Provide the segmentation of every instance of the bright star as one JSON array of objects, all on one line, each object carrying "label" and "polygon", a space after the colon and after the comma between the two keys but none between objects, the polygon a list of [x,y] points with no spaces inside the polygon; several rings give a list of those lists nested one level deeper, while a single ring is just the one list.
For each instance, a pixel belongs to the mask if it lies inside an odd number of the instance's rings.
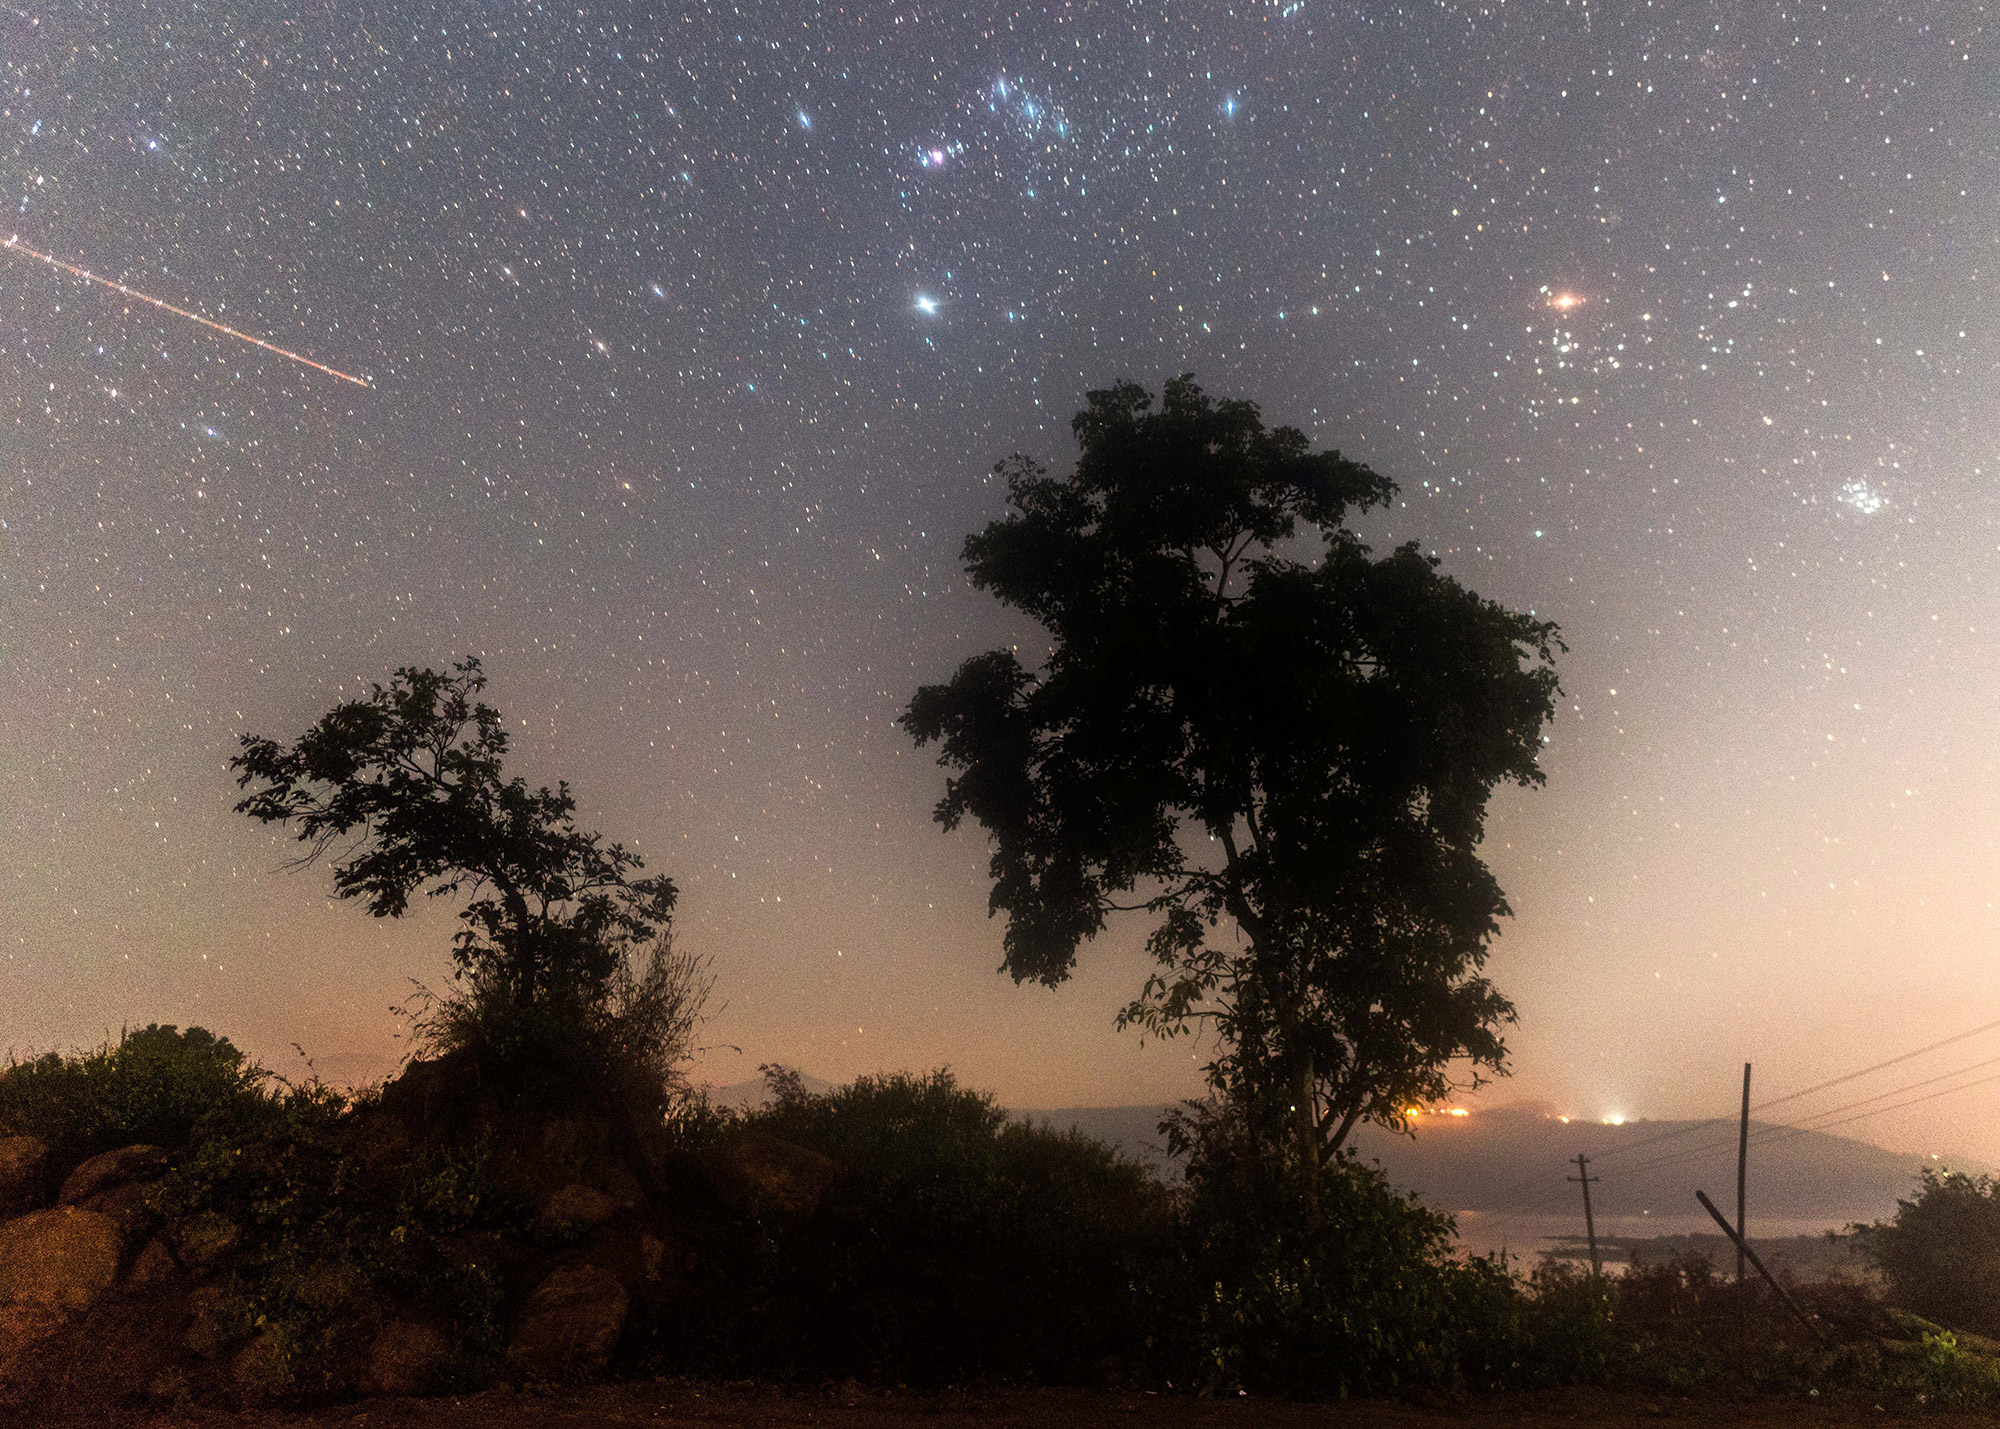
[{"label": "bright star", "polygon": [[797,119],[800,126],[809,131],[812,127],[812,120],[809,114],[802,109],[797,112]]},{"label": "bright star", "polygon": [[933,315],[939,310],[938,300],[927,295],[919,294],[916,299],[916,306],[927,315]]}]

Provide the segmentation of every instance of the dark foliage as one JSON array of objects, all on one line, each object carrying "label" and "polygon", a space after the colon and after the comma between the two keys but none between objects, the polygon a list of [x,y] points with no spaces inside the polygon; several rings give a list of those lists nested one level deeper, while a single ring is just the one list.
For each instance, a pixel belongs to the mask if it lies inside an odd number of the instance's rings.
[{"label": "dark foliage", "polygon": [[316,1085],[291,1089],[255,1108],[239,1108],[207,1125],[208,1134],[148,1193],[152,1209],[182,1227],[211,1217],[240,1236],[220,1285],[225,1294],[215,1316],[225,1337],[270,1331],[288,1390],[307,1394],[358,1381],[361,1358],[385,1305],[440,1327],[459,1348],[458,1374],[469,1384],[482,1379],[504,1350],[501,1302],[509,1233],[518,1239],[534,1207],[501,1193],[484,1143],[461,1147],[380,1140],[393,1126],[345,1096]]},{"label": "dark foliage", "polygon": [[265,1074],[228,1041],[196,1026],[184,1030],[155,1024],[122,1034],[118,1042],[87,1053],[49,1053],[0,1068],[0,1135],[32,1135],[49,1144],[55,1164],[68,1166],[96,1153],[141,1142],[175,1150],[187,1144],[205,1118],[261,1104]]},{"label": "dark foliage", "polygon": [[1178,1210],[1178,1264],[1161,1268],[1163,1327],[1160,1372],[1196,1386],[1318,1398],[1518,1383],[1526,1376],[1527,1304],[1503,1263],[1454,1259],[1453,1221],[1389,1185],[1378,1170],[1344,1157],[1331,1161],[1322,1177],[1316,1215],[1303,1215],[1291,1178],[1268,1158],[1252,1127],[1223,1109],[1195,1108],[1181,1120],[1176,1137],[1190,1148],[1187,1175]]},{"label": "dark foliage", "polygon": [[1897,1304],[1951,1328],[1989,1335],[2000,1334],[2000,1182],[1989,1176],[1973,1176],[1925,1167],[1916,1197],[1899,1201],[1896,1217],[1867,1229],[1868,1248],[1888,1280]]},{"label": "dark foliage", "polygon": [[[1250,1115],[1294,1127],[1309,1170],[1332,1158],[1361,1120],[1400,1126],[1404,1108],[1449,1091],[1448,1064],[1497,1071],[1512,1006],[1478,973],[1506,902],[1477,853],[1488,795],[1498,783],[1539,784],[1540,728],[1553,712],[1555,627],[1481,599],[1444,575],[1412,543],[1378,559],[1344,523],[1351,512],[1388,501],[1394,485],[1337,453],[1313,454],[1294,428],[1266,429],[1252,403],[1212,401],[1187,377],[1168,383],[1161,407],[1132,383],[1093,393],[1073,424],[1082,454],[1065,480],[1020,457],[1002,465],[1013,512],[965,542],[972,582],[1041,622],[1054,642],[1047,665],[1032,673],[1007,649],[968,659],[949,683],[919,689],[903,722],[953,773],[936,816],[948,829],[972,816],[994,840],[992,908],[1006,915],[1005,971],[1057,984],[1116,909],[1146,909],[1157,919],[1150,945],[1160,969],[1122,1019],[1168,1036],[1211,1018],[1221,1051],[1210,1077]],[[1226,918],[1243,940],[1211,937]]]},{"label": "dark foliage", "polygon": [[1147,1310],[1137,1284],[1168,1241],[1170,1222],[1165,1191],[1143,1170],[1086,1137],[1009,1122],[990,1097],[959,1088],[947,1071],[867,1078],[819,1097],[792,1090],[749,1118],[750,1125],[832,1158],[843,1172],[809,1223],[763,1227],[757,1274],[716,1336],[719,1360],[768,1373],[857,1375],[880,1382],[938,1383],[981,1374],[1074,1381],[1131,1373],[1142,1344]]}]

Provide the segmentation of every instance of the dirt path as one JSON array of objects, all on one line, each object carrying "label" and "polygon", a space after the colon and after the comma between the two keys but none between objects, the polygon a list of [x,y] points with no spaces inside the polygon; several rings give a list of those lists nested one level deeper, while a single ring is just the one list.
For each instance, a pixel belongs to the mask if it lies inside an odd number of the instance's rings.
[{"label": "dirt path", "polygon": [[558,1393],[492,1391],[456,1399],[376,1401],[302,1412],[92,1414],[74,1419],[56,1405],[44,1405],[18,1423],[43,1429],[111,1425],[124,1429],[561,1429],[857,1429],[916,1429],[920,1426],[963,1425],[992,1429],[1259,1429],[1431,1429],[1465,1425],[1494,1429],[1551,1429],[1566,1426],[1607,1429],[1668,1424],[1736,1429],[1845,1429],[1849,1426],[1997,1424],[1992,1417],[1884,1412],[1868,1404],[1825,1405],[1771,1401],[1742,1402],[1572,1390],[1474,1399],[1458,1405],[1430,1407],[1381,1402],[1311,1405],[1250,1399],[1198,1400],[1164,1395],[1048,1390],[876,1395],[858,1391],[796,1393],[760,1386],[726,1386],[675,1380],[599,1387]]}]

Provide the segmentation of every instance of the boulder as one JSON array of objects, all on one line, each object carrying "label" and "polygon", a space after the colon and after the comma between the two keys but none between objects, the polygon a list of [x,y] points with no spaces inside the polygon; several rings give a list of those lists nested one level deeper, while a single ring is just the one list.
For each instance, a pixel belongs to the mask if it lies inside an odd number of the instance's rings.
[{"label": "boulder", "polygon": [[72,1205],[32,1212],[0,1225],[0,1303],[17,1302],[71,1310],[87,1307],[115,1282],[125,1239],[112,1219]]},{"label": "boulder", "polygon": [[231,1360],[229,1371],[240,1398],[247,1403],[259,1403],[284,1391],[291,1381],[290,1357],[277,1331],[267,1329],[248,1341]]},{"label": "boulder", "polygon": [[64,1181],[57,1197],[57,1204],[63,1206],[81,1203],[99,1193],[125,1184],[156,1179],[166,1169],[166,1154],[160,1147],[138,1144],[99,1154],[86,1160],[74,1169]]},{"label": "boulder", "polygon": [[725,1205],[742,1214],[774,1214],[801,1220],[814,1215],[824,1194],[841,1176],[839,1166],[826,1156],[764,1132],[752,1130],[734,1135],[706,1153],[701,1161],[716,1192]]},{"label": "boulder", "polygon": [[516,1373],[533,1380],[561,1380],[587,1377],[603,1371],[622,1332],[629,1304],[629,1296],[613,1272],[593,1264],[554,1271],[529,1298],[517,1320],[508,1353],[508,1363]]},{"label": "boulder", "polygon": [[203,1286],[190,1293],[187,1303],[192,1314],[190,1323],[182,1338],[183,1347],[205,1359],[215,1358],[241,1337],[241,1314],[226,1290],[219,1286]]},{"label": "boulder", "polygon": [[589,1186],[573,1183],[557,1190],[544,1201],[538,1212],[535,1224],[535,1236],[545,1244],[564,1245],[578,1240],[610,1219],[619,1207],[610,1195]]},{"label": "boulder", "polygon": [[116,1225],[126,1245],[135,1244],[157,1226],[157,1218],[147,1203],[148,1187],[138,1183],[126,1183],[95,1194],[82,1203],[83,1208],[106,1217]]},{"label": "boulder", "polygon": [[176,1268],[173,1257],[163,1241],[155,1237],[142,1248],[126,1272],[125,1283],[128,1289],[145,1289],[160,1283],[172,1275]]},{"label": "boulder", "polygon": [[11,1304],[0,1304],[0,1385],[4,1385],[41,1342],[58,1332],[69,1318],[61,1308],[27,1302],[16,1302]]},{"label": "boulder", "polygon": [[160,1410],[185,1408],[192,1395],[192,1388],[185,1374],[178,1369],[169,1367],[155,1374],[149,1381],[146,1388],[146,1399],[154,1408]]},{"label": "boulder", "polygon": [[181,1263],[197,1275],[213,1269],[241,1240],[241,1230],[219,1212],[203,1212],[181,1223],[175,1228],[174,1236]]},{"label": "boulder", "polygon": [[383,1325],[372,1342],[368,1354],[368,1371],[375,1393],[387,1396],[419,1396],[433,1393],[443,1387],[454,1351],[450,1342],[433,1327],[410,1321],[391,1321]]},{"label": "boulder", "polygon": [[0,1219],[10,1218],[36,1208],[45,1202],[49,1149],[40,1139],[30,1136],[0,1137]]}]

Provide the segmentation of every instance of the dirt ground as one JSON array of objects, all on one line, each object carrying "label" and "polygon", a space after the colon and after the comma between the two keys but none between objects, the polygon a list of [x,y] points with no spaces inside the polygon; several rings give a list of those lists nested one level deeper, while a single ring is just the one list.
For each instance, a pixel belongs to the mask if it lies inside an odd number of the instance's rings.
[{"label": "dirt ground", "polygon": [[115,1425],[117,1429],[582,1429],[596,1429],[901,1429],[943,1424],[998,1429],[1117,1429],[1136,1424],[1171,1429],[1439,1429],[1461,1425],[1537,1429],[1573,1426],[1601,1429],[1670,1424],[1750,1429],[1843,1429],[1847,1426],[2000,1424],[1987,1416],[1887,1412],[1868,1404],[1822,1404],[1656,1396],[1578,1390],[1488,1397],[1430,1406],[1375,1401],[1312,1405],[1247,1398],[1202,1400],[1164,1395],[1028,1389],[888,1395],[840,1389],[818,1392],[670,1380],[547,1393],[494,1391],[458,1398],[376,1401],[298,1412],[135,1411],[121,1416],[45,1403],[0,1422],[44,1429]]}]

